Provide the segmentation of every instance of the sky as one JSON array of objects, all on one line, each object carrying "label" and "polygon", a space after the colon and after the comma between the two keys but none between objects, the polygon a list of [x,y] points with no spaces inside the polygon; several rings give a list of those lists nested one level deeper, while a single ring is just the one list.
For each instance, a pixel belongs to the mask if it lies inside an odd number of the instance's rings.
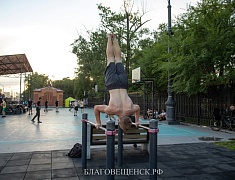
[{"label": "sky", "polygon": [[[86,35],[86,30],[95,30],[98,26],[100,21],[97,4],[102,4],[103,6],[110,7],[112,11],[120,12],[123,6],[123,0],[0,0],[0,20],[1,24],[0,29],[0,55],[25,54],[34,72],[47,75],[53,80],[58,80],[67,77],[74,78],[74,70],[77,66],[77,59],[75,54],[71,53],[72,49],[71,44],[78,38],[78,34],[82,34]],[[151,29],[157,29],[159,24],[168,22],[168,0],[134,0],[134,7],[143,7],[147,13],[143,16],[146,20],[151,19],[145,26]],[[189,4],[194,5],[199,1],[197,0],[171,0],[172,12],[172,19],[179,14],[185,12]],[[19,91],[19,78],[7,78],[0,75],[0,90],[2,85],[5,91]]]}]

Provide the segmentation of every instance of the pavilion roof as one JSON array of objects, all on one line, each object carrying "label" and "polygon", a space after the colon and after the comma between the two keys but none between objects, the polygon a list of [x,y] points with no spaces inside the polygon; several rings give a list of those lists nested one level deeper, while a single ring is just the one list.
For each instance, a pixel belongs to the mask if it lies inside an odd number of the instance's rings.
[{"label": "pavilion roof", "polygon": [[13,55],[4,55],[0,56],[0,75],[6,75],[19,74],[29,72],[33,72],[33,70],[25,54],[17,54]]}]

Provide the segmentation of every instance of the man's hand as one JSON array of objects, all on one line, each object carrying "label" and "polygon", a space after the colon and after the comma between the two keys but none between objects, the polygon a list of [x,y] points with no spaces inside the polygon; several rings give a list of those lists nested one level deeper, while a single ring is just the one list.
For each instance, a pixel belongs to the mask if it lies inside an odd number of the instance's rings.
[{"label": "man's hand", "polygon": [[136,126],[136,129],[138,127],[139,123],[138,122],[136,123],[131,123]]},{"label": "man's hand", "polygon": [[100,129],[98,128],[103,126],[102,125],[98,123],[95,125],[96,129]]}]

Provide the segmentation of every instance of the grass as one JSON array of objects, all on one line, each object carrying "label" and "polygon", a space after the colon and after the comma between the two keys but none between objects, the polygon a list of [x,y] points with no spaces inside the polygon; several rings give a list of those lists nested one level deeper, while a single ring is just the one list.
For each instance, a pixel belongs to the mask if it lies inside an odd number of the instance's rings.
[{"label": "grass", "polygon": [[235,152],[235,140],[230,140],[232,141],[222,142],[215,142],[215,145],[221,146],[231,150],[234,150]]}]

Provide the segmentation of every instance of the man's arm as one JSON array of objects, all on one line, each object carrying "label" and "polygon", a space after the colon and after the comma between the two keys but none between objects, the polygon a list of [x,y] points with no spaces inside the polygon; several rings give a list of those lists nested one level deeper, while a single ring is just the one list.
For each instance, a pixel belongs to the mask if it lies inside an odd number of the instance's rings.
[{"label": "man's arm", "polygon": [[105,105],[95,105],[94,108],[94,112],[96,120],[96,126],[97,128],[101,126],[100,113],[101,112],[105,113],[105,109],[109,106]]},{"label": "man's arm", "polygon": [[138,124],[139,124],[139,121],[140,109],[139,105],[134,104],[135,116],[135,123]]}]

